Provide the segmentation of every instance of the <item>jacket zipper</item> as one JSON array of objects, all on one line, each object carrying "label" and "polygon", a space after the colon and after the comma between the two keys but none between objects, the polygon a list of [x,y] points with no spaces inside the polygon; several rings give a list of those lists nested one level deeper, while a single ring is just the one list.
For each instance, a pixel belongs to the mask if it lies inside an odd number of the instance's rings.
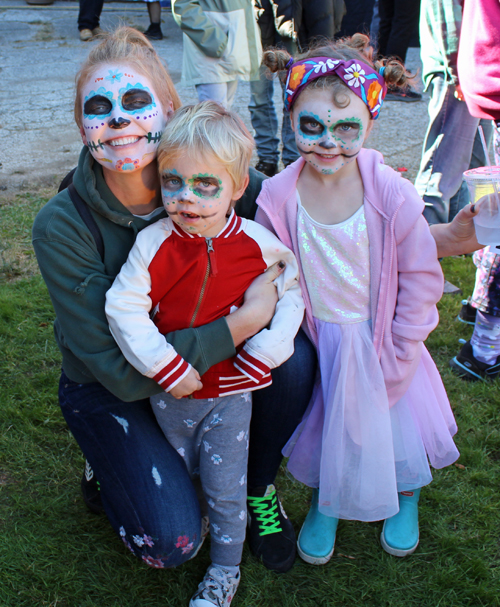
[{"label": "jacket zipper", "polygon": [[206,238],[207,252],[207,264],[204,279],[202,285],[197,303],[190,323],[189,328],[193,327],[201,305],[204,295],[209,276],[211,274],[213,275],[217,272],[212,272],[212,265],[211,258],[213,259],[213,255],[211,256],[211,253],[214,254],[212,238]]}]

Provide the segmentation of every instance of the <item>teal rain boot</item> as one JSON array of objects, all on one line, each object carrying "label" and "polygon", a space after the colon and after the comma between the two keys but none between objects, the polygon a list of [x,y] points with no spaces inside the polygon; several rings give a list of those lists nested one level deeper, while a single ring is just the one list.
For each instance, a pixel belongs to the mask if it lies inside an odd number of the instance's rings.
[{"label": "teal rain boot", "polygon": [[402,557],[412,554],[418,546],[419,540],[418,511],[418,504],[420,493],[420,488],[413,491],[404,491],[398,494],[400,511],[397,514],[385,520],[381,536],[381,543],[384,550],[390,554],[395,556]]},{"label": "teal rain boot", "polygon": [[318,507],[318,489],[313,489],[312,500],[310,509],[300,532],[297,545],[299,556],[306,562],[315,565],[320,565],[325,564],[329,561],[333,554],[338,520],[337,518],[327,516],[319,512]]}]

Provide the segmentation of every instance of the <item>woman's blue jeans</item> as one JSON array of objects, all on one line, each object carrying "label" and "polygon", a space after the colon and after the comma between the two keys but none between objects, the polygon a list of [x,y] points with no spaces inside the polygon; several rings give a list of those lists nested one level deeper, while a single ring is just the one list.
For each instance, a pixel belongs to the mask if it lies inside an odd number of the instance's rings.
[{"label": "woman's blue jeans", "polygon": [[[148,565],[160,568],[177,566],[191,557],[200,541],[201,517],[197,495],[181,456],[170,446],[157,423],[148,399],[134,402],[121,401],[98,383],[78,384],[67,378],[63,371],[60,382],[59,396],[62,412],[70,429],[93,469],[100,486],[103,505],[111,524],[126,546]],[[273,483],[281,461],[281,451],[303,415],[309,401],[316,371],[316,357],[314,348],[301,331],[295,341],[295,353],[287,362],[272,372],[274,385],[255,393],[251,429],[248,480],[249,488]]]}]

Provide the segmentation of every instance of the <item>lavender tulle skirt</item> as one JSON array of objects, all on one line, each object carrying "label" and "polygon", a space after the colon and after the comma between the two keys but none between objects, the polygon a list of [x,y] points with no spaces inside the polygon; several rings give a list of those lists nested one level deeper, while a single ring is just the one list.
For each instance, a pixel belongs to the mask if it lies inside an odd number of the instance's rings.
[{"label": "lavender tulle skirt", "polygon": [[290,457],[287,467],[296,479],[309,486],[319,488],[319,511],[326,515],[349,520],[374,521],[389,518],[399,511],[397,492],[419,488],[432,481],[428,460],[435,469],[445,467],[458,459],[459,453],[452,438],[457,428],[438,370],[425,347],[415,376],[405,396],[390,409],[381,368],[372,340],[371,321],[341,325],[315,320],[318,336],[319,368],[322,381],[317,382],[312,399],[301,423],[284,449],[283,454]]}]

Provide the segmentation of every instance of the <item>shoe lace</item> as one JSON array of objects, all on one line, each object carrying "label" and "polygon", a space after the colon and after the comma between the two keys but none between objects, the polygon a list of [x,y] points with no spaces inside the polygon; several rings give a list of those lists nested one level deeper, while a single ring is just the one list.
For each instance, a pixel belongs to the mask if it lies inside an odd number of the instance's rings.
[{"label": "shoe lace", "polygon": [[259,535],[262,536],[281,532],[282,530],[279,519],[278,502],[276,492],[275,490],[271,495],[262,497],[247,496],[249,504],[252,509],[259,526]]}]

